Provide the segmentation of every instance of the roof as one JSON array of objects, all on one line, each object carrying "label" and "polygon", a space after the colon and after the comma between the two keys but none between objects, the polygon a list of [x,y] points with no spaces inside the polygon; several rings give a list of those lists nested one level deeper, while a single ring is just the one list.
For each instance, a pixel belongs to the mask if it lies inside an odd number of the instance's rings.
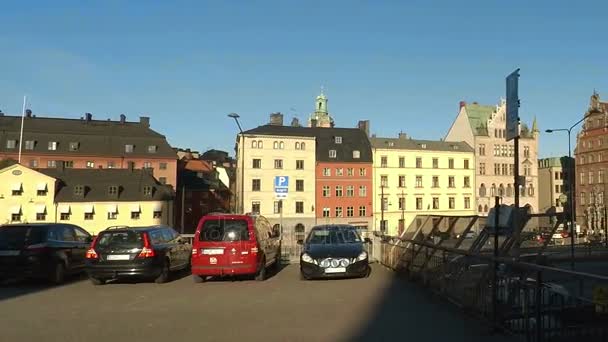
[{"label": "roof", "polygon": [[185,186],[189,190],[205,191],[214,190],[218,191],[229,190],[220,180],[212,178],[215,173],[203,173],[199,176],[198,172],[190,170],[183,170],[179,176],[179,182],[181,186]]},{"label": "roof", "polygon": [[[148,118],[142,118],[140,122],[129,122],[75,119],[40,117],[26,117],[24,123],[24,130],[23,141],[35,141],[33,150],[29,150],[23,145],[24,153],[61,154],[114,156],[145,157],[152,158],[156,157],[177,159],[176,154],[167,141],[165,137],[150,128]],[[17,152],[17,149],[8,149],[6,140],[19,140],[21,124],[21,116],[0,116],[0,152]],[[57,142],[57,149],[51,152],[48,148],[49,142]],[[134,145],[133,152],[127,153],[124,145]],[[78,148],[74,151],[70,150],[70,143],[78,143]],[[156,152],[148,152],[148,146],[156,146]]]},{"label": "roof", "polygon": [[461,152],[474,152],[473,148],[465,142],[449,142],[445,141],[423,140],[404,138],[376,138],[372,137],[370,140],[371,144],[374,148],[404,150],[438,151]]},{"label": "roof", "polygon": [[[171,200],[173,197],[173,192],[169,186],[163,185],[157,182],[155,178],[146,170],[136,169],[66,169],[57,168],[53,169],[37,169],[37,171],[52,177],[58,180],[59,189],[56,193],[55,202],[102,202],[107,201],[111,202],[124,201],[156,201]],[[119,186],[118,196],[113,196],[109,195],[109,190],[110,186]],[[75,188],[78,186],[84,186],[84,196],[75,195]],[[144,195],[144,187],[152,187],[152,196]]]},{"label": "roof", "polygon": [[211,162],[203,160],[199,160],[194,159],[190,160],[188,160],[185,164],[184,169],[197,172],[213,172],[214,168]]},{"label": "roof", "polygon": [[465,107],[469,122],[474,135],[488,135],[487,127],[487,123],[496,108],[495,106],[481,105],[475,103],[470,104],[466,104]]},{"label": "roof", "polygon": [[[563,157],[554,157],[539,159],[538,162],[538,167],[539,169],[550,168],[558,167],[560,168],[565,167],[567,163],[569,158],[565,156]],[[570,161],[572,164],[573,158],[570,158],[572,160]]]},{"label": "roof", "polygon": [[313,130],[322,128],[299,127],[276,125],[263,125],[243,132],[244,134],[253,135],[285,136],[304,137],[314,137]]}]

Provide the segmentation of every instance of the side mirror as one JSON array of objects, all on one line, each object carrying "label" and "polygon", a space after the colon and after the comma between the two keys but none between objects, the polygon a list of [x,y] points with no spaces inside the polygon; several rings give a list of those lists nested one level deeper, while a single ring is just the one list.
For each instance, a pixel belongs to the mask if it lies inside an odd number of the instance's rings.
[{"label": "side mirror", "polygon": [[303,245],[304,241],[302,240],[297,240],[297,244],[299,245]]},{"label": "side mirror", "polygon": [[372,242],[370,238],[364,238],[364,242],[368,244],[371,244]]}]

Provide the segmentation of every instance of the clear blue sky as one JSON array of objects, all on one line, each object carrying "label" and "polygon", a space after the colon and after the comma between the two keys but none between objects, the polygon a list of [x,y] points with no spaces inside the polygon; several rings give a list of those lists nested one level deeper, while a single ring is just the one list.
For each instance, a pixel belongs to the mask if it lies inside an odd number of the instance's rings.
[{"label": "clear blue sky", "polygon": [[[201,150],[216,148],[233,152],[236,126],[225,114],[235,111],[241,115],[244,129],[267,123],[269,112],[284,112],[289,122],[294,115],[306,121],[322,84],[329,98],[329,108],[339,127],[354,127],[359,119],[370,119],[373,133],[393,137],[401,130],[416,138],[438,139],[444,136],[456,115],[460,99],[494,105],[505,92],[504,77],[514,69],[521,68],[520,91],[522,120],[530,123],[536,114],[541,129],[569,126],[584,114],[594,87],[608,101],[608,1],[288,1],[96,1],[9,1],[0,5],[0,109],[9,114],[20,114],[23,94],[27,94],[34,114],[77,118],[90,111],[97,118],[118,118],[122,112],[133,121],[140,115],[150,115],[152,127],[167,136],[171,145]],[[567,154],[567,137],[541,135],[540,156]]]}]

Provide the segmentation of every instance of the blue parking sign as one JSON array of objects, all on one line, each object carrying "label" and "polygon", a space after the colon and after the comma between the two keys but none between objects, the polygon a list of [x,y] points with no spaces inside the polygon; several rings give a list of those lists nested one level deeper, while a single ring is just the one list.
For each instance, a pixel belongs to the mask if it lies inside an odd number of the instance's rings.
[{"label": "blue parking sign", "polygon": [[275,194],[277,198],[286,198],[287,196],[289,185],[289,177],[287,176],[276,176],[275,179],[274,186],[275,190]]}]

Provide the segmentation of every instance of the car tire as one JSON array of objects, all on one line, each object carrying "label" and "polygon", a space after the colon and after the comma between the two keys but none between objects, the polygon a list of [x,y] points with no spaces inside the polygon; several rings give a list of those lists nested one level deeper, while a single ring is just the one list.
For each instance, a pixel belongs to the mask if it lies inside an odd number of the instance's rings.
[{"label": "car tire", "polygon": [[202,283],[206,282],[206,276],[204,276],[194,275],[193,273],[192,278],[194,283]]},{"label": "car tire", "polygon": [[98,286],[107,284],[105,279],[101,279],[92,277],[90,277],[90,280],[93,285]]},{"label": "car tire", "polygon": [[168,260],[165,260],[165,261],[162,267],[161,272],[157,278],[153,281],[158,284],[166,283],[169,279],[170,273],[170,265]]},{"label": "car tire", "polygon": [[258,281],[262,281],[266,280],[266,261],[265,257],[263,257],[261,263],[260,268],[255,276],[255,280]]},{"label": "car tire", "polygon": [[50,277],[51,282],[54,284],[62,284],[65,280],[66,272],[66,268],[64,263],[60,261],[55,264],[55,265],[52,272],[53,272]]}]

